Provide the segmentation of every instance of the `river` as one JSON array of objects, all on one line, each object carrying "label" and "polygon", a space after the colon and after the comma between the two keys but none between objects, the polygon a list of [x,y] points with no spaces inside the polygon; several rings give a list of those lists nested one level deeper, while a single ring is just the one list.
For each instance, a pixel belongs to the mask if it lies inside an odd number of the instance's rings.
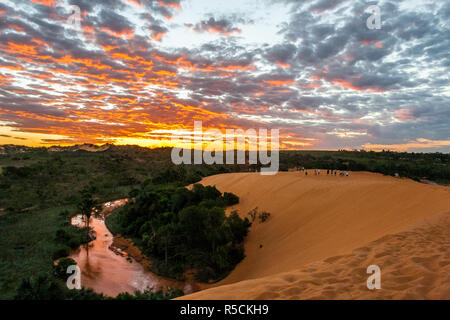
[{"label": "river", "polygon": [[[112,246],[113,242],[113,236],[106,226],[104,220],[104,215],[126,204],[127,198],[105,203],[101,214],[97,216],[91,216],[90,221],[90,226],[96,235],[96,239],[79,247],[71,253],[70,258],[74,259],[81,270],[81,283],[84,287],[93,289],[96,293],[102,293],[108,296],[115,296],[120,293],[125,292],[134,293],[136,290],[143,291],[148,288],[153,288],[158,289],[169,286],[169,287],[182,289],[186,294],[192,292],[192,287],[190,284],[161,277],[149,271],[125,252]],[[85,226],[85,221],[81,215],[73,217],[71,223],[76,226]]]}]

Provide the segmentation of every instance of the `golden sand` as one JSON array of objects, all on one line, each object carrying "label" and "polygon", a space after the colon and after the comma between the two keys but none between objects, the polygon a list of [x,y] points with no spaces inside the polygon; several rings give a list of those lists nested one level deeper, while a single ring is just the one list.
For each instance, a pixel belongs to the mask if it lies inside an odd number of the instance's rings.
[{"label": "golden sand", "polygon": [[[298,172],[281,172],[274,176],[263,176],[258,173],[238,173],[217,175],[205,178],[201,183],[205,185],[215,185],[221,192],[232,192],[240,196],[240,203],[227,210],[239,210],[241,216],[246,216],[247,212],[256,207],[271,213],[269,220],[263,223],[255,222],[245,242],[246,257],[229,276],[208,289],[182,298],[189,299],[267,299],[341,298],[345,299],[364,298],[450,298],[449,286],[450,240],[450,217],[444,214],[450,212],[450,188],[423,184],[407,179],[400,179],[372,173],[351,173],[349,177],[328,176],[322,172],[320,176],[308,175]],[[382,290],[370,291],[366,288],[367,267],[372,264],[380,265],[382,273]]]}]

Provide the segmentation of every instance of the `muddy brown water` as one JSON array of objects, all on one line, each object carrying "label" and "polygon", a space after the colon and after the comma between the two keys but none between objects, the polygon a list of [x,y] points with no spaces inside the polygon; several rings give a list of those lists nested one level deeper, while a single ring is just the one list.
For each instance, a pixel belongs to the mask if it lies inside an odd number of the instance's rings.
[{"label": "muddy brown water", "polygon": [[[70,258],[74,259],[81,270],[81,285],[87,288],[91,288],[98,293],[102,293],[108,296],[115,296],[120,293],[125,292],[133,293],[136,291],[142,291],[152,288],[158,290],[162,288],[169,287],[182,289],[186,294],[193,291],[190,284],[161,277],[149,271],[125,252],[111,246],[113,242],[113,236],[106,226],[104,220],[104,214],[90,218],[90,226],[96,234],[96,239],[87,244],[81,246],[70,254]],[[126,204],[127,198],[103,204],[103,212],[110,212],[117,208]],[[85,226],[85,221],[80,214],[72,218],[72,224],[76,226]]]}]

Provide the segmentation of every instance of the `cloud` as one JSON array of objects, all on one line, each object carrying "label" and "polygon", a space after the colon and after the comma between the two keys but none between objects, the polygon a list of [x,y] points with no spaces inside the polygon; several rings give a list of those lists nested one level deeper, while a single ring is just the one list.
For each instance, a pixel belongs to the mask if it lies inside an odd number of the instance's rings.
[{"label": "cloud", "polygon": [[200,33],[205,32],[217,33],[225,35],[230,35],[234,33],[241,34],[241,30],[233,25],[232,22],[224,18],[216,20],[213,16],[208,20],[204,20],[194,25],[190,24],[186,24],[187,27],[191,28],[195,31]]},{"label": "cloud", "polygon": [[406,143],[398,144],[373,144],[369,143],[362,145],[365,149],[377,151],[385,150],[398,151],[411,151],[425,149],[429,149],[446,147],[450,147],[450,140],[431,140],[422,138],[418,138],[418,139],[410,141]]},{"label": "cloud", "polygon": [[[365,26],[367,1],[264,1],[251,11],[243,5],[237,14],[219,1],[213,3],[217,12],[200,14],[186,2],[149,0],[69,0],[70,4],[80,6],[82,14],[81,32],[74,32],[65,24],[70,11],[61,6],[52,6],[52,1],[5,1],[0,4],[0,118],[20,134],[34,137],[29,143],[47,143],[54,138],[63,142],[138,141],[155,130],[173,130],[191,128],[195,119],[202,119],[207,127],[228,128],[247,128],[264,127],[280,129],[284,147],[337,149],[349,147],[415,144],[428,145],[418,140],[447,141],[449,137],[450,109],[448,70],[450,66],[448,27],[450,4],[443,2],[378,1],[382,14],[382,29],[372,31]],[[252,39],[256,32],[266,32],[268,27],[278,31],[259,42]],[[204,37],[205,31],[227,36]],[[11,137],[15,136],[1,126],[0,133]],[[282,15],[272,6],[283,6]],[[186,32],[186,24],[197,32]],[[435,149],[448,147],[437,143]]]}]

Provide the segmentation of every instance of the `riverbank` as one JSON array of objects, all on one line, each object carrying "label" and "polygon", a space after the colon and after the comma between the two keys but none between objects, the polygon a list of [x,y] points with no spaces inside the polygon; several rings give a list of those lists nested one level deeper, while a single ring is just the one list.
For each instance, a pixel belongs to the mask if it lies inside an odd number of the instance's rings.
[{"label": "riverbank", "polygon": [[[118,248],[120,252],[125,253],[125,257],[128,257],[133,259],[140,264],[147,270],[152,270],[152,263],[150,259],[137,247],[131,239],[125,238],[118,234],[113,237],[112,248]],[[187,294],[193,293],[201,290],[207,287],[207,285],[199,283],[195,280],[193,272],[188,272],[184,274],[185,279],[184,281],[180,281],[159,275],[158,276],[164,283],[163,291],[167,288],[176,288],[182,290]]]},{"label": "riverbank", "polygon": [[[190,293],[194,292],[195,287],[189,283],[161,277],[150,271],[151,261],[136,247],[132,241],[119,235],[114,236],[105,225],[104,218],[118,208],[126,204],[128,199],[122,199],[105,203],[102,207],[102,211],[99,215],[90,217],[90,225],[96,235],[95,239],[75,250],[71,253],[70,258],[74,259],[81,270],[81,282],[82,286],[93,289],[95,292],[114,297],[118,294],[124,292],[133,293],[136,291],[144,291],[152,288],[156,291],[161,290],[165,291],[168,288],[178,289],[182,290],[186,293]],[[72,224],[79,226],[84,225],[84,219],[79,215],[72,218]]]}]

